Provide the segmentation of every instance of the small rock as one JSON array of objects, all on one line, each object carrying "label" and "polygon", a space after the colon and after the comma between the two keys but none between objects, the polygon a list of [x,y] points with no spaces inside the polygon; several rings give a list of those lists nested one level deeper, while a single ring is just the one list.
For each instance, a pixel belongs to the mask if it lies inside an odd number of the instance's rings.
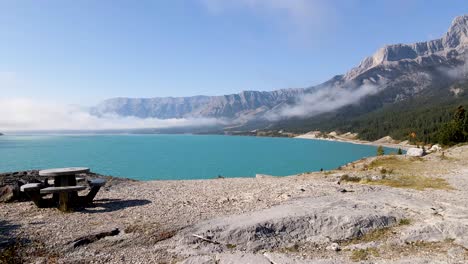
[{"label": "small rock", "polygon": [[326,247],[327,250],[336,251],[340,251],[341,249],[341,248],[338,243],[333,243]]},{"label": "small rock", "polygon": [[217,203],[221,204],[228,203],[232,200],[228,197],[223,197],[219,199],[218,198]]},{"label": "small rock", "polygon": [[386,177],[383,175],[374,175],[370,176],[370,178],[372,181],[376,181],[384,179]]}]

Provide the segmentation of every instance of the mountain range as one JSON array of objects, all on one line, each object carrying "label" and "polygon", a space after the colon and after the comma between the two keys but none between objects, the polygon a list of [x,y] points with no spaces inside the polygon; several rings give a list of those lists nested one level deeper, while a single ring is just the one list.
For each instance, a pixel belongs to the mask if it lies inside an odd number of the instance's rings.
[{"label": "mountain range", "polygon": [[452,103],[465,99],[468,93],[463,83],[468,79],[468,14],[455,18],[445,35],[438,39],[410,44],[398,44],[385,46],[343,75],[335,76],[323,84],[301,89],[285,89],[273,91],[244,91],[240,93],[220,96],[169,97],[143,98],[113,98],[104,101],[90,111],[95,115],[116,114],[122,116],[133,116],[143,118],[157,118],[161,119],[178,118],[215,118],[225,120],[231,128],[241,129],[287,129],[303,132],[314,129],[353,129],[353,125],[365,116],[396,106],[403,109],[409,105],[436,105],[444,100]]}]

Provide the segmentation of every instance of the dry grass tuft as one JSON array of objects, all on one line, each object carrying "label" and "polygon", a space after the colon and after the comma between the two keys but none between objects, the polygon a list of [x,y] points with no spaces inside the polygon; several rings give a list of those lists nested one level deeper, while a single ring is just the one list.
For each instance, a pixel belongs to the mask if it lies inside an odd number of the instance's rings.
[{"label": "dry grass tuft", "polygon": [[380,228],[382,229],[376,229],[361,236],[350,240],[342,244],[348,245],[352,244],[365,243],[383,240],[389,237],[393,234],[394,227],[407,225],[411,224],[411,220],[406,218],[402,218],[398,223],[398,225],[390,227]]},{"label": "dry grass tuft", "polygon": [[411,224],[411,220],[406,218],[402,219],[400,219],[399,224],[400,226],[409,225]]},{"label": "dry grass tuft", "polygon": [[361,178],[352,176],[347,175],[349,174],[345,174],[340,177],[340,181],[347,182],[360,182],[361,180]]},{"label": "dry grass tuft", "polygon": [[369,169],[373,169],[377,168],[382,167],[388,168],[393,170],[404,169],[413,165],[413,162],[418,160],[400,158],[396,156],[384,156],[384,157],[373,160],[368,166]]},{"label": "dry grass tuft", "polygon": [[379,180],[371,181],[373,180],[365,180],[361,182],[374,185],[383,185],[392,187],[397,188],[403,188],[419,190],[431,189],[450,190],[454,189],[445,179],[441,178],[420,176],[410,175],[399,175],[391,178],[387,178]]},{"label": "dry grass tuft", "polygon": [[350,240],[346,241],[341,244],[346,245],[365,243],[377,241],[382,240],[389,237],[392,233],[392,231],[391,227],[385,227],[387,228],[376,229],[365,234],[359,237],[354,238]]},{"label": "dry grass tuft", "polygon": [[376,248],[369,248],[365,249],[353,250],[351,254],[350,259],[355,262],[366,260],[368,260],[370,256],[379,257],[377,256],[381,256]]}]

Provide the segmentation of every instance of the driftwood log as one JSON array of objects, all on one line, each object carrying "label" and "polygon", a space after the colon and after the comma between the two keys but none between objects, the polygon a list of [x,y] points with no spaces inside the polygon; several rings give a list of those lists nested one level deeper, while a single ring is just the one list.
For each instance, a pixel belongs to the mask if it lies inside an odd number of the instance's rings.
[{"label": "driftwood log", "polygon": [[69,243],[73,244],[74,249],[75,248],[92,243],[97,241],[105,237],[110,236],[115,236],[119,234],[120,232],[121,231],[117,228],[110,231],[106,231],[90,235],[79,238]]}]

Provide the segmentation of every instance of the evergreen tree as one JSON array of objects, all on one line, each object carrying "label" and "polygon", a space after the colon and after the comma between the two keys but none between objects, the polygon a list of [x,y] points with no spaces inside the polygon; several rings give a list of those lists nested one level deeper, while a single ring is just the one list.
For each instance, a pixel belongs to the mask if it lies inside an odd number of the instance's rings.
[{"label": "evergreen tree", "polygon": [[403,153],[401,148],[399,148],[397,153],[398,155],[402,155]]},{"label": "evergreen tree", "polygon": [[381,146],[380,145],[377,149],[377,155],[379,156],[383,156],[385,154],[384,151],[383,147]]},{"label": "evergreen tree", "polygon": [[446,145],[452,145],[468,141],[468,113],[463,106],[459,106],[455,112],[453,119],[444,125],[440,131],[438,137],[439,143]]}]

